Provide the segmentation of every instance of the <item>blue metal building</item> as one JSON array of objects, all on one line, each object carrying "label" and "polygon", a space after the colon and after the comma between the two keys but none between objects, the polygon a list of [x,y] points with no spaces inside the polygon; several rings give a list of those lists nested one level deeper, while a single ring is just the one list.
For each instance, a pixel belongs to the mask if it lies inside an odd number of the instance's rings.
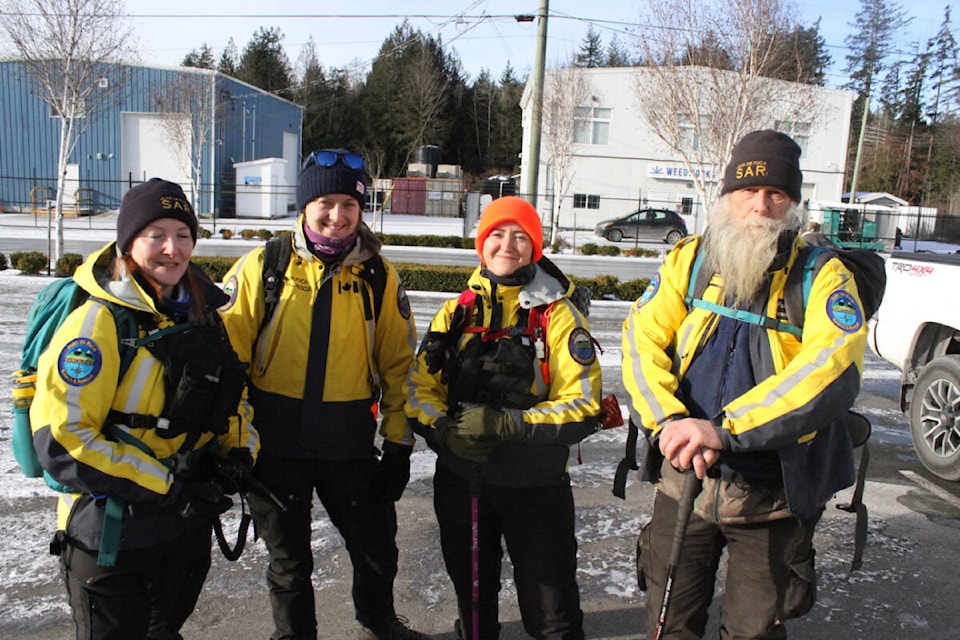
[{"label": "blue metal building", "polygon": [[[120,83],[105,106],[92,113],[70,157],[63,200],[77,212],[116,210],[124,193],[134,184],[158,176],[180,183],[200,213],[231,217],[236,211],[235,164],[270,158],[282,158],[286,185],[295,185],[302,138],[302,107],[216,71],[184,67],[158,67],[125,65],[116,67],[117,74],[100,79],[101,89],[113,82]],[[5,211],[26,210],[55,196],[60,121],[38,96],[34,81],[19,60],[0,61],[0,205]]]}]

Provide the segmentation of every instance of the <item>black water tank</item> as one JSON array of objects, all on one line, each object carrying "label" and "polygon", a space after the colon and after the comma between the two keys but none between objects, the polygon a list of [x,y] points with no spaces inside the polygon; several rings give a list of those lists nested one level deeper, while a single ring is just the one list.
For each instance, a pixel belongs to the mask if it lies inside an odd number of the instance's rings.
[{"label": "black water tank", "polygon": [[507,176],[498,175],[485,178],[483,182],[482,193],[490,195],[495,199],[503,196],[516,195],[516,182],[515,178]]},{"label": "black water tank", "polygon": [[436,177],[438,166],[442,157],[442,151],[441,147],[434,145],[424,145],[417,148],[416,156],[416,163],[427,164],[430,168],[428,177],[432,178]]}]

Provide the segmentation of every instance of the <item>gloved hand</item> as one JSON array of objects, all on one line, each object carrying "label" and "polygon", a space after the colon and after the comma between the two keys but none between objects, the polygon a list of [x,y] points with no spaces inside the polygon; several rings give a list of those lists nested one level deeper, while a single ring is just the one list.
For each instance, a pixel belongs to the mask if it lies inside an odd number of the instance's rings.
[{"label": "gloved hand", "polygon": [[225,495],[222,486],[214,479],[199,481],[182,478],[178,478],[170,489],[177,492],[173,504],[176,510],[182,518],[215,518],[232,507],[233,501]]},{"label": "gloved hand", "polygon": [[527,435],[521,411],[517,409],[508,409],[498,410],[482,405],[470,403],[463,403],[457,418],[458,433],[467,439],[493,439],[505,441],[521,440]]},{"label": "gloved hand", "polygon": [[438,439],[441,445],[457,456],[477,464],[485,464],[496,448],[499,442],[496,438],[479,437],[467,438],[461,432],[457,422],[447,418],[438,419],[434,426],[438,433]]},{"label": "gloved hand", "polygon": [[230,450],[225,457],[211,455],[214,471],[216,475],[216,480],[221,486],[225,494],[239,493],[243,490],[244,480],[251,472],[254,464],[252,454],[247,447],[238,447]]},{"label": "gloved hand", "polygon": [[384,441],[383,452],[378,464],[376,482],[380,492],[383,497],[395,502],[400,499],[409,480],[410,474],[410,458],[413,447]]}]

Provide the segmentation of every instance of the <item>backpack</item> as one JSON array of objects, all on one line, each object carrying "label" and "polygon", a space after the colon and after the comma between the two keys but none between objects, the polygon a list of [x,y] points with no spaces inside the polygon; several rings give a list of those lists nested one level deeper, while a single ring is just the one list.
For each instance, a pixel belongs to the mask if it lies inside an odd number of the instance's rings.
[{"label": "backpack", "polygon": [[[89,294],[71,278],[61,278],[43,287],[27,315],[25,341],[21,356],[21,369],[14,372],[15,380],[12,392],[14,397],[14,421],[13,444],[14,456],[26,477],[42,477],[50,488],[58,492],[71,493],[75,490],[57,481],[42,468],[34,448],[29,413],[35,393],[38,360],[61,325],[71,312],[90,298],[105,306],[116,324],[120,357],[118,381],[122,379],[129,368],[140,346],[153,349],[164,344],[163,338],[175,333],[187,335],[187,331],[196,325],[192,322],[183,322],[160,329],[145,322],[146,330],[143,337],[139,336],[141,314],[130,308]],[[114,566],[119,546],[122,517],[127,503],[117,496],[108,496],[105,502],[101,544],[97,560],[98,566]],[[154,454],[145,443],[114,425],[116,411],[112,411],[103,429],[108,436],[134,446],[150,456]],[[121,414],[123,419],[129,421],[141,419],[155,427],[161,419],[137,414]],[[231,378],[226,370],[220,376],[232,383],[240,383],[234,374]],[[185,440],[182,451],[186,452],[199,434]],[[210,400],[216,408],[221,397],[217,396]],[[183,455],[192,456],[194,451]]]},{"label": "backpack", "polygon": [[[879,308],[885,290],[886,276],[884,259],[869,249],[851,249],[806,245],[800,249],[787,278],[784,290],[784,309],[787,321],[703,300],[702,295],[714,274],[702,268],[703,253],[698,250],[691,269],[685,301],[688,309],[699,308],[743,322],[787,333],[801,339],[805,311],[814,280],[825,263],[836,256],[854,276],[863,309],[863,322],[867,322]],[[871,425],[865,416],[850,409],[844,419],[853,447],[862,449],[850,504],[837,504],[836,508],[857,514],[854,555],[850,571],[860,568],[866,540],[868,511],[862,500],[870,454],[867,442],[871,433]],[[640,429],[630,420],[625,456],[618,466],[614,480],[613,495],[625,499],[625,486],[628,469],[637,470],[636,449]]]},{"label": "backpack", "polygon": [[[261,328],[261,332],[271,320],[278,306],[285,272],[292,254],[292,244],[290,238],[285,235],[268,240],[265,245],[262,275],[264,292],[265,312]],[[380,255],[375,254],[363,262],[360,275],[370,286],[373,296],[372,305],[367,296],[363,297],[365,316],[367,320],[379,319],[387,280],[387,271]]]},{"label": "backpack", "polygon": [[[60,278],[42,288],[28,313],[26,321],[26,335],[21,355],[20,369],[14,373],[13,399],[14,425],[12,440],[14,456],[25,476],[32,478],[43,477],[48,485],[56,491],[67,492],[71,489],[57,482],[43,470],[34,449],[29,414],[30,407],[34,396],[37,377],[37,362],[57,330],[70,313],[91,296],[71,278]],[[106,300],[95,298],[98,302],[107,307],[116,323],[121,358],[120,365],[120,379],[124,375],[140,345],[137,317],[133,310]]]}]

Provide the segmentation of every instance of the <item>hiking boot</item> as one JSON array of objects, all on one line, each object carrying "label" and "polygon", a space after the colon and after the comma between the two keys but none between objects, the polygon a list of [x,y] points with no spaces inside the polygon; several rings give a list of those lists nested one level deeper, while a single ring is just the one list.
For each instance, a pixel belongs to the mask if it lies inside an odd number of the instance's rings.
[{"label": "hiking boot", "polygon": [[397,616],[384,627],[376,630],[366,626],[362,627],[358,635],[358,640],[431,640],[431,636],[421,633],[406,626],[409,621],[405,618],[401,616]]}]

